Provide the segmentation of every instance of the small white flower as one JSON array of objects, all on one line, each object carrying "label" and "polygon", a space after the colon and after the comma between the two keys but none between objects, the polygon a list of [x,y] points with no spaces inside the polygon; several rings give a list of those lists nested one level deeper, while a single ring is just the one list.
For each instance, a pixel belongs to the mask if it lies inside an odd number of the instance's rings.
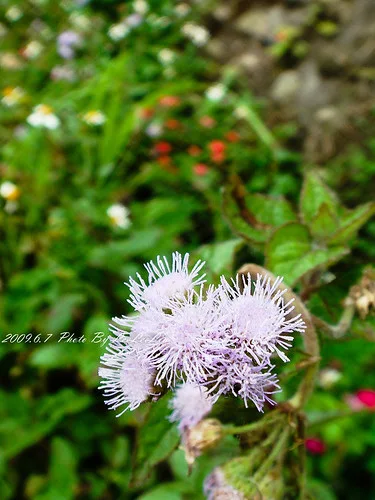
[{"label": "small white flower", "polygon": [[162,134],[163,130],[163,128],[161,124],[156,122],[153,122],[149,124],[149,125],[146,129],[146,135],[148,135],[150,137],[158,137]]},{"label": "small white flower", "polygon": [[118,41],[122,39],[130,32],[130,28],[124,23],[123,22],[121,23],[113,24],[109,29],[108,34],[111,39],[115,41]]},{"label": "small white flower", "polygon": [[107,210],[107,214],[111,221],[113,225],[118,227],[122,229],[127,229],[131,224],[129,216],[130,213],[128,208],[121,204],[115,204],[110,206]]},{"label": "small white flower", "polygon": [[10,201],[10,202],[15,201],[19,198],[20,194],[20,191],[18,187],[13,183],[9,181],[4,181],[0,186],[0,196],[4,198],[5,200]]},{"label": "small white flower", "polygon": [[19,103],[25,95],[25,93],[22,88],[18,87],[8,87],[3,90],[3,96],[1,100],[1,101],[5,106],[10,107],[11,107]]},{"label": "small white flower", "polygon": [[217,84],[212,86],[206,90],[205,94],[207,98],[211,101],[216,102],[222,100],[225,95],[227,89],[226,88],[223,84],[219,83]]},{"label": "small white flower", "polygon": [[60,119],[53,113],[53,109],[49,106],[42,104],[35,106],[32,113],[27,117],[27,122],[34,127],[42,128],[46,128],[52,130],[58,128],[60,124]]},{"label": "small white flower", "polygon": [[183,18],[181,17],[185,17],[189,13],[191,9],[189,5],[185,3],[180,3],[182,4],[177,5],[174,10],[177,16]]},{"label": "small white flower", "polygon": [[158,54],[158,58],[160,62],[164,65],[168,65],[174,62],[176,58],[176,53],[172,50],[167,48],[163,48]]},{"label": "small white flower", "polygon": [[5,16],[9,21],[14,22],[19,20],[23,15],[23,13],[21,9],[15,5],[12,5],[14,6],[9,7],[5,14]]},{"label": "small white flower", "polygon": [[209,39],[210,35],[208,30],[204,27],[193,23],[187,23],[182,27],[182,31],[184,35],[188,38],[196,45],[200,47],[205,45]]},{"label": "small white flower", "polygon": [[333,368],[325,368],[320,371],[318,379],[319,383],[320,386],[325,389],[329,389],[335,385],[342,377],[342,373],[339,371]]},{"label": "small white flower", "polygon": [[21,69],[24,65],[22,61],[14,54],[11,52],[4,52],[0,54],[0,65],[6,69],[12,70],[16,70]]},{"label": "small white flower", "polygon": [[87,31],[90,29],[92,24],[90,18],[86,15],[75,12],[69,16],[69,18],[72,24],[75,28],[80,30]]},{"label": "small white flower", "polygon": [[28,59],[32,60],[37,58],[42,52],[44,48],[44,47],[39,41],[35,40],[34,40],[30,42],[24,47],[24,48],[22,52],[24,56]]},{"label": "small white flower", "polygon": [[133,3],[133,9],[137,14],[144,15],[148,12],[149,8],[148,3],[144,0],[135,0]]},{"label": "small white flower", "polygon": [[99,126],[105,123],[106,119],[105,115],[99,110],[90,110],[84,114],[82,118],[84,122],[88,124],[89,125],[95,126]]}]

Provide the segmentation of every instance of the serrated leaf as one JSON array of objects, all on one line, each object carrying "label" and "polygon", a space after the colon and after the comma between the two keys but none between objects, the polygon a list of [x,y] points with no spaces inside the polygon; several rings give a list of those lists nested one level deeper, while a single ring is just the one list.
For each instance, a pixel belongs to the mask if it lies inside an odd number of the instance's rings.
[{"label": "serrated leaf", "polygon": [[249,222],[246,218],[243,210],[240,209],[233,199],[231,194],[230,187],[225,187],[223,194],[223,211],[233,231],[244,239],[253,244],[260,244],[266,242],[268,237],[274,228],[285,223],[296,220],[296,216],[288,202],[283,197],[276,197],[259,194],[252,194],[248,193],[244,198],[246,208],[252,215],[256,221],[256,225]]},{"label": "serrated leaf", "polygon": [[342,217],[340,224],[329,240],[329,244],[332,245],[342,244],[345,243],[355,236],[357,232],[375,213],[375,202],[370,202],[363,205],[361,205],[352,210],[348,211],[347,212],[344,217]]},{"label": "serrated leaf", "polygon": [[306,172],[300,199],[300,213],[303,221],[308,225],[317,217],[320,207],[324,204],[328,206],[332,214],[336,215],[339,206],[339,202],[336,196],[325,184],[316,172]]},{"label": "serrated leaf", "polygon": [[283,276],[287,284],[292,286],[307,273],[315,270],[319,268],[327,268],[348,253],[347,249],[343,247],[336,247],[328,249],[320,248],[314,248],[307,227],[299,223],[290,223],[281,227],[274,232],[267,243],[266,250],[266,267],[272,271],[276,275]]},{"label": "serrated leaf", "polygon": [[331,237],[332,233],[337,229],[338,225],[338,219],[331,206],[324,202],[319,208],[317,214],[312,218],[310,225],[310,229],[311,233],[316,239],[320,241],[324,241]]},{"label": "serrated leaf", "polygon": [[168,418],[171,411],[169,407],[169,397],[165,396],[155,403],[150,403],[151,407],[145,423],[138,430],[136,450],[132,474],[131,485],[134,486],[141,485],[151,473],[153,467],[168,457],[178,445],[180,438],[176,426],[171,424]]}]

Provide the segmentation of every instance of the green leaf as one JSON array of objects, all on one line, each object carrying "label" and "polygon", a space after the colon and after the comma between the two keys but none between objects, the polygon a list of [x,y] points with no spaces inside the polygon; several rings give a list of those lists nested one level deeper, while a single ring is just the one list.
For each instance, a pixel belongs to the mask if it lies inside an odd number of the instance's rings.
[{"label": "green leaf", "polygon": [[324,241],[328,239],[336,229],[338,226],[338,219],[331,206],[327,203],[323,203],[319,208],[317,213],[312,219],[310,225],[311,234],[319,241]]},{"label": "green leaf", "polygon": [[52,498],[58,500],[67,500],[75,498],[75,489],[78,482],[78,478],[76,470],[77,464],[77,452],[68,441],[59,437],[55,437],[52,442],[51,447],[51,457],[49,473],[49,478],[47,490],[41,494],[36,496],[36,500],[48,500]]},{"label": "green leaf", "polygon": [[10,459],[15,456],[23,450],[33,445],[39,441],[54,429],[59,422],[67,415],[78,413],[87,408],[91,403],[91,397],[67,388],[55,394],[43,397],[35,401],[30,401],[22,397],[18,394],[8,394],[4,392],[0,392],[0,433],[2,436],[2,445],[0,451],[0,463],[2,459]]},{"label": "green leaf", "polygon": [[283,197],[275,197],[258,194],[247,194],[244,199],[246,208],[252,215],[257,223],[257,228],[246,219],[244,214],[233,199],[229,187],[225,187],[223,194],[223,208],[224,214],[227,219],[232,230],[241,237],[252,244],[258,244],[265,243],[274,228],[288,222],[296,220],[296,216],[288,202]]},{"label": "green leaf", "polygon": [[345,243],[355,236],[357,232],[375,213],[375,202],[371,202],[361,205],[352,210],[348,210],[344,216],[341,220],[340,224],[329,240],[329,244],[332,245],[342,244]]},{"label": "green leaf", "polygon": [[300,213],[304,222],[308,225],[317,217],[320,208],[323,204],[327,205],[330,211],[335,217],[339,204],[337,197],[324,183],[316,172],[311,172],[306,173],[300,199]]},{"label": "green leaf", "polygon": [[180,438],[176,426],[171,424],[168,418],[171,411],[169,407],[169,397],[165,396],[158,401],[152,404],[148,415],[146,421],[143,426],[138,429],[137,444],[131,483],[132,486],[137,486],[142,484],[149,476],[154,466],[168,457],[178,445]]},{"label": "green leaf", "polygon": [[215,274],[219,275],[225,272],[231,272],[236,251],[243,245],[243,241],[240,239],[234,239],[223,242],[206,245],[199,248],[196,253],[200,256],[202,260],[206,261],[206,267]]},{"label": "green leaf", "polygon": [[287,284],[293,286],[302,277],[307,273],[315,270],[319,268],[327,268],[348,253],[347,249],[343,247],[336,247],[328,249],[322,248],[314,248],[309,232],[306,226],[299,223],[289,223],[276,230],[272,235],[267,244],[266,249],[266,267],[271,270],[274,274],[283,276]]},{"label": "green leaf", "polygon": [[83,305],[86,299],[85,294],[76,293],[72,294],[68,294],[60,298],[50,311],[46,319],[45,329],[50,333],[62,332],[68,329],[72,325],[74,313]]}]

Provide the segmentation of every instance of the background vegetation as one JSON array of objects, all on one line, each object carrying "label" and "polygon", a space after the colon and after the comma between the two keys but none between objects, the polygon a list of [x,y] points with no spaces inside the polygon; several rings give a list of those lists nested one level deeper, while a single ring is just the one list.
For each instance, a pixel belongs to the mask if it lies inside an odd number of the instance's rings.
[{"label": "background vegetation", "polygon": [[[375,256],[373,186],[375,167],[375,140],[371,133],[345,142],[325,163],[308,154],[302,145],[297,120],[277,120],[270,110],[270,100],[255,98],[247,77],[235,65],[219,63],[205,48],[218,22],[212,19],[212,2],[190,4],[169,0],[99,1],[2,0],[0,30],[2,71],[0,189],[0,374],[2,382],[0,402],[0,497],[21,499],[118,498],[166,499],[203,498],[202,482],[212,468],[239,453],[237,441],[229,438],[220,447],[200,459],[189,477],[182,450],[177,450],[176,436],[167,419],[167,400],[118,418],[106,409],[98,387],[97,367],[104,346],[95,341],[97,331],[107,335],[110,317],[128,313],[126,279],[142,269],[142,262],[178,250],[206,260],[210,279],[231,275],[245,262],[261,263],[296,287],[316,315],[333,324],[340,319],[343,299]],[[320,499],[373,498],[375,494],[375,428],[370,400],[357,413],[352,403],[360,389],[375,389],[375,324],[373,312],[364,319],[356,317],[348,334],[336,341],[322,336],[322,362],[316,390],[308,405],[309,436],[318,446],[307,443],[310,497]],[[297,61],[289,56],[306,33],[276,40],[267,54],[286,68]],[[231,401],[220,408],[223,418],[241,423],[257,418],[255,410],[244,411],[240,403]],[[87,338],[85,343],[59,342],[62,331]],[[361,127],[370,122],[373,103],[358,120]],[[291,394],[296,382],[293,376],[282,394],[282,399]],[[328,416],[339,413],[349,416],[330,420]],[[301,359],[297,348],[294,363]]]}]

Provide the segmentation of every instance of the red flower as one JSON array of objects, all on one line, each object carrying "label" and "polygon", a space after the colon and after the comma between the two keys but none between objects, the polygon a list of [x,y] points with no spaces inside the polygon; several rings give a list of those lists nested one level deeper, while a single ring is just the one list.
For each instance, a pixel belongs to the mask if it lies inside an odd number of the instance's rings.
[{"label": "red flower", "polygon": [[209,167],[205,164],[201,163],[197,163],[199,164],[194,165],[193,169],[194,173],[198,176],[202,176],[206,175],[209,170]]},{"label": "red flower", "polygon": [[361,403],[366,407],[371,409],[375,409],[375,391],[370,389],[362,389],[358,391],[357,390],[356,396]]},{"label": "red flower", "polygon": [[165,123],[165,127],[170,130],[175,130],[179,128],[180,128],[181,124],[178,120],[174,119],[168,119]]},{"label": "red flower", "polygon": [[240,135],[235,131],[230,131],[226,133],[225,136],[228,141],[234,143],[238,142],[240,139]]},{"label": "red flower", "polygon": [[226,144],[222,141],[219,140],[215,140],[210,142],[208,146],[210,151],[211,159],[212,161],[216,163],[220,163],[224,161],[226,156],[225,154],[226,148]]},{"label": "red flower", "polygon": [[324,442],[320,439],[318,438],[309,438],[305,439],[305,446],[308,452],[314,455],[320,455],[324,454],[326,450],[326,446]]},{"label": "red flower", "polygon": [[206,128],[211,128],[215,126],[216,124],[216,120],[209,116],[203,116],[199,121],[200,125]]},{"label": "red flower", "polygon": [[174,107],[180,104],[181,103],[181,99],[179,97],[171,95],[167,95],[162,97],[159,99],[159,104],[164,107]]},{"label": "red flower", "polygon": [[155,144],[153,150],[156,154],[161,155],[168,155],[168,153],[170,153],[172,149],[172,147],[169,142],[163,141],[162,141]]},{"label": "red flower", "polygon": [[203,150],[199,147],[195,145],[191,145],[190,147],[189,145],[188,151],[187,149],[189,155],[195,157],[200,155],[202,151]]}]

